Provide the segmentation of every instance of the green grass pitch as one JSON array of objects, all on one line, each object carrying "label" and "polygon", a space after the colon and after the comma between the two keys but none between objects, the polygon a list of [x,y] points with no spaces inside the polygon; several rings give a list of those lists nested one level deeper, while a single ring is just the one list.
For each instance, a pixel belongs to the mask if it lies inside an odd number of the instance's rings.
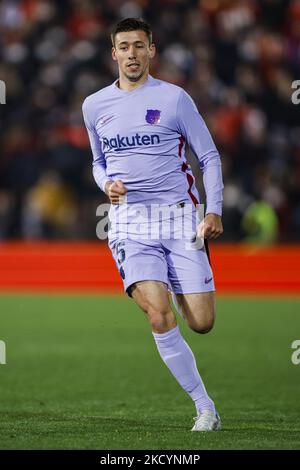
[{"label": "green grass pitch", "polygon": [[125,296],[19,295],[0,296],[1,322],[0,337],[6,344],[7,365],[0,365],[0,449],[281,449],[300,449],[300,365],[293,365],[291,361],[293,340],[300,339],[300,299],[219,297],[217,303],[217,319],[215,328],[209,335],[199,335],[193,332],[180,320],[181,331],[195,353],[198,366],[210,394],[215,401],[223,422],[223,431],[212,433],[190,433],[195,413],[193,402],[179,386],[159,357],[147,321],[131,299]]}]

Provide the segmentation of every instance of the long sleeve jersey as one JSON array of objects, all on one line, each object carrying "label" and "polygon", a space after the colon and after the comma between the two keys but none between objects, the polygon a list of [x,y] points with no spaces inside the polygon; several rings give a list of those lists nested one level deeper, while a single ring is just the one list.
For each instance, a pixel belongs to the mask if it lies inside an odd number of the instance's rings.
[{"label": "long sleeve jersey", "polygon": [[185,150],[187,143],[197,158],[203,174],[203,181],[206,194],[206,213],[222,214],[222,195],[223,187],[220,157],[210,134],[192,99],[181,87],[156,79],[149,75],[146,81],[139,87],[132,91],[126,91],[118,88],[117,81],[86,98],[83,104],[83,114],[90,141],[93,157],[93,174],[96,182],[103,192],[107,181],[120,179],[128,190],[127,203],[137,203],[146,205],[157,204],[169,205],[184,202],[200,203],[191,168],[186,161]]}]

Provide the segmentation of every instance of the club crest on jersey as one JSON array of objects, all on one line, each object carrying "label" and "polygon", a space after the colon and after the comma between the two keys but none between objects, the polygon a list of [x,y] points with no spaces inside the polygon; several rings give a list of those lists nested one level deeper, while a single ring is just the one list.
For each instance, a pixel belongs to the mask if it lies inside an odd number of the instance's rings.
[{"label": "club crest on jersey", "polygon": [[159,124],[161,117],[161,111],[159,110],[150,110],[148,109],[145,117],[146,121],[147,122],[152,125],[157,124]]}]

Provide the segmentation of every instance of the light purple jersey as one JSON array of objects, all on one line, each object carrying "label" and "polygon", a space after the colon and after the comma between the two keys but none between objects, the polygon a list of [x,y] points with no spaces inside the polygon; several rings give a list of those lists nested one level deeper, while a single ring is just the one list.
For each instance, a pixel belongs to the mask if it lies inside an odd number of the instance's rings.
[{"label": "light purple jersey", "polygon": [[87,97],[83,104],[83,113],[93,153],[93,173],[98,186],[103,190],[107,181],[120,179],[128,190],[126,203],[157,204],[175,205],[180,202],[191,202],[196,205],[199,201],[199,195],[194,184],[194,178],[185,157],[185,144],[189,144],[192,150],[198,159],[203,175],[203,180],[206,193],[206,213],[222,214],[222,192],[223,188],[220,157],[209,132],[192,99],[181,87],[156,79],[149,75],[144,84],[132,91],[126,91],[119,88],[116,82]]}]

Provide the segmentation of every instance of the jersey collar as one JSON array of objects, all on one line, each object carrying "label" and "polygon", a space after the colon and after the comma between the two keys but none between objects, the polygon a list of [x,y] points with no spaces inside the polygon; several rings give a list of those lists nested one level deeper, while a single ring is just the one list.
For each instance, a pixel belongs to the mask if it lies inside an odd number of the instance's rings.
[{"label": "jersey collar", "polygon": [[151,85],[151,84],[154,80],[152,76],[149,73],[148,77],[142,85],[135,89],[131,91],[124,90],[119,88],[118,86],[118,82],[119,78],[118,78],[114,81],[112,85],[115,91],[116,91],[120,94],[125,95],[130,95],[137,92],[147,86]]}]

